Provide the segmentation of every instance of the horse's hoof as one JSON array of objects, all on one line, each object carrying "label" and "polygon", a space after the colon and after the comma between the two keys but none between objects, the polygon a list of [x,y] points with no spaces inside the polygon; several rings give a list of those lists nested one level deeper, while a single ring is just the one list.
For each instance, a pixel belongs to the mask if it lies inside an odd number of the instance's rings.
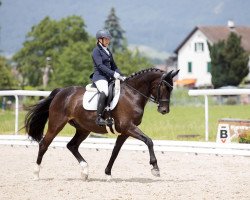
[{"label": "horse's hoof", "polygon": [[112,176],[110,175],[106,175],[106,181],[109,182],[112,180]]},{"label": "horse's hoof", "polygon": [[36,181],[40,180],[39,179],[39,174],[35,172],[34,173],[33,180]]},{"label": "horse's hoof", "polygon": [[33,173],[33,180],[39,180],[40,166],[41,165],[36,165],[34,170]]},{"label": "horse's hoof", "polygon": [[89,171],[88,168],[88,164],[85,162],[81,161],[80,163],[81,169],[82,167],[81,172],[81,176],[84,181],[86,181],[88,178]]},{"label": "horse's hoof", "polygon": [[81,177],[83,181],[86,181],[88,178],[88,174],[87,174],[83,172],[81,172]]},{"label": "horse's hoof", "polygon": [[153,175],[157,177],[160,177],[160,170],[158,169],[153,168],[154,169],[151,169],[152,176]]}]

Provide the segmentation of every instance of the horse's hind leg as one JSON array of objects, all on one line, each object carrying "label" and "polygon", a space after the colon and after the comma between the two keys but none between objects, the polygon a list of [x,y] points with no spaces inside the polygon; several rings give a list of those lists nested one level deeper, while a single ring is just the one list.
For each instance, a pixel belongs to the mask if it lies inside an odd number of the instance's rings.
[{"label": "horse's hind leg", "polygon": [[66,124],[67,123],[67,119],[68,118],[64,117],[60,119],[53,119],[49,120],[48,125],[48,129],[44,137],[39,144],[39,150],[37,160],[37,165],[34,172],[34,177],[35,179],[39,179],[40,165],[42,161],[42,159],[49,146],[58,133],[61,131]]},{"label": "horse's hind leg", "polygon": [[89,131],[85,131],[77,129],[75,134],[73,138],[71,140],[67,145],[67,147],[72,153],[78,161],[80,165],[82,168],[81,175],[84,180],[86,180],[88,177],[88,165],[84,158],[80,154],[78,149],[83,140],[85,140],[89,134],[90,133]]}]

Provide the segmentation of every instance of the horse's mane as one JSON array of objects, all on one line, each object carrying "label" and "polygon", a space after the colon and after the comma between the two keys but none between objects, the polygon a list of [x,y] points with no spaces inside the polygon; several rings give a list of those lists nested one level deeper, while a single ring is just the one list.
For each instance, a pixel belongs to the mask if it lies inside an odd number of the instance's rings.
[{"label": "horse's mane", "polygon": [[144,69],[134,73],[127,77],[127,79],[130,79],[142,74],[149,72],[153,72],[153,71],[157,72],[157,71],[161,72],[165,72],[162,70],[157,68],[151,67],[152,68]]}]

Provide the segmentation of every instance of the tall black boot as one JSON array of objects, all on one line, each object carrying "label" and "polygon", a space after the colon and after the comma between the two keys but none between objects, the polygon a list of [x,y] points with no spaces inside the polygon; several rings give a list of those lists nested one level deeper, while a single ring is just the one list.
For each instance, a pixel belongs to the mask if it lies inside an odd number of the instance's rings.
[{"label": "tall black boot", "polygon": [[106,121],[102,118],[102,115],[106,105],[105,100],[106,102],[106,96],[104,92],[101,92],[99,98],[97,108],[97,115],[96,124],[100,126],[104,126],[106,125]]}]

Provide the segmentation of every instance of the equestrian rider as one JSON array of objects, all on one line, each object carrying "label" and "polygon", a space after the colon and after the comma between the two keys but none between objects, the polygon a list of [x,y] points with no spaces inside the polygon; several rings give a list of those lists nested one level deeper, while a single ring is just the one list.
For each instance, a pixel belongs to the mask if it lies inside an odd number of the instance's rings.
[{"label": "equestrian rider", "polygon": [[106,122],[102,117],[103,112],[105,108],[106,104],[105,102],[108,95],[108,83],[114,79],[118,79],[124,81],[126,77],[122,76],[120,71],[117,67],[114,61],[112,54],[108,48],[111,39],[111,35],[109,31],[107,30],[99,30],[96,34],[97,44],[92,53],[92,57],[94,65],[94,72],[91,76],[92,80],[95,84],[97,88],[100,93],[98,102],[97,107],[97,115],[96,124],[100,126],[102,126],[106,125]]}]

